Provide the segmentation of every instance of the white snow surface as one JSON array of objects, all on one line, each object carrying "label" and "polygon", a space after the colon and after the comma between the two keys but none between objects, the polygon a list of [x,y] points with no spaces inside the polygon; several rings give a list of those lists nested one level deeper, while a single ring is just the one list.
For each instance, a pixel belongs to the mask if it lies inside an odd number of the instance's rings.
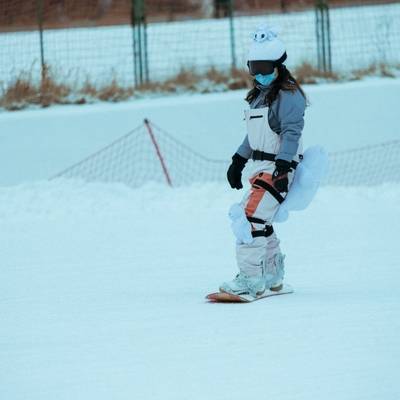
[{"label": "white snow surface", "polygon": [[0,398],[6,400],[66,400],[225,399],[334,400],[377,399],[394,400],[399,398],[400,314],[398,233],[400,217],[400,185],[388,185],[372,188],[322,188],[308,210],[292,215],[287,223],[276,226],[286,255],[287,281],[295,287],[295,293],[247,304],[207,304],[203,297],[235,274],[234,240],[227,215],[229,205],[239,200],[242,194],[221,183],[175,189],[152,185],[135,190],[119,185],[62,181],[38,182],[0,189],[0,250],[2,258],[0,288]]}]

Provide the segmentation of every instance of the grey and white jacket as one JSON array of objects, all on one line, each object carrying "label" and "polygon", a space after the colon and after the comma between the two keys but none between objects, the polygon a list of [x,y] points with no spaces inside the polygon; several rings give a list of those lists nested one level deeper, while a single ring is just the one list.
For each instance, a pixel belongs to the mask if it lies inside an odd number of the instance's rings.
[{"label": "grey and white jacket", "polygon": [[[268,121],[271,129],[276,133],[281,136],[281,144],[276,159],[280,159],[288,161],[292,161],[297,152],[304,124],[304,114],[306,106],[306,101],[300,91],[296,90],[295,92],[280,90],[276,99],[269,108],[268,113]],[[251,102],[250,107],[251,109],[267,107],[265,100],[269,87],[258,85],[260,92],[256,99]],[[247,159],[251,157],[252,150],[250,146],[247,134],[244,140],[237,150],[238,154]]]}]

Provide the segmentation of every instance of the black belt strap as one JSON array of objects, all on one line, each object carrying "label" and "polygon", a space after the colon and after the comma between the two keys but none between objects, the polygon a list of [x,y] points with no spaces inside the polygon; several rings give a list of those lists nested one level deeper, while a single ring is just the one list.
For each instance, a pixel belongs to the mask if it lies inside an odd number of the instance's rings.
[{"label": "black belt strap", "polygon": [[252,223],[261,224],[266,224],[266,221],[259,218],[251,217],[247,216],[247,220]]},{"label": "black belt strap", "polygon": [[265,229],[262,230],[252,231],[252,236],[253,238],[260,237],[267,237],[271,236],[274,232],[273,228],[271,225],[267,225],[266,224]]},{"label": "black belt strap", "polygon": [[[253,150],[251,159],[252,158],[253,160],[262,161],[270,161],[274,162],[276,157],[276,154],[263,152],[264,151],[254,150]],[[293,160],[291,163],[291,167],[294,169],[296,169],[298,162]],[[300,160],[304,157],[301,155],[299,155]]]},{"label": "black belt strap", "polygon": [[284,197],[272,186],[263,180],[257,179],[253,182],[253,185],[256,185],[261,187],[270,193],[280,204],[284,201]]}]

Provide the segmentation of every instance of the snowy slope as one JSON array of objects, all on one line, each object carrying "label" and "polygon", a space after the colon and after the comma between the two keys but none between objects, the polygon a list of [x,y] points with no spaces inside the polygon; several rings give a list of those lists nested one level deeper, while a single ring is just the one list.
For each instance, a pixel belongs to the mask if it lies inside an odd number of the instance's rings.
[{"label": "snowy slope", "polygon": [[244,305],[206,304],[203,296],[235,273],[234,248],[226,214],[230,204],[242,194],[217,184],[170,190],[156,185],[134,190],[116,185],[87,185],[77,182],[35,182],[0,190],[0,250],[2,257],[0,288],[0,398],[6,400],[104,400],[258,399],[394,400],[399,398],[400,316],[398,233],[400,217],[400,185],[389,185],[371,189],[324,188],[309,210],[292,216],[287,224],[276,226],[287,258],[287,279],[295,288],[295,294]]},{"label": "snowy slope", "polygon": [[[245,92],[241,90],[219,94],[187,95],[135,100],[118,104],[99,104],[84,106],[61,106],[43,110],[29,110],[13,113],[0,113],[0,185],[10,185],[38,179],[46,179],[75,163],[134,128],[147,118],[169,132],[177,139],[210,158],[228,160],[243,139],[245,131],[243,115]],[[304,135],[304,145],[321,144],[330,152],[365,146],[399,138],[398,105],[400,101],[400,79],[376,78],[358,82],[323,84],[315,86],[306,85],[305,89],[311,105],[306,111]]]}]

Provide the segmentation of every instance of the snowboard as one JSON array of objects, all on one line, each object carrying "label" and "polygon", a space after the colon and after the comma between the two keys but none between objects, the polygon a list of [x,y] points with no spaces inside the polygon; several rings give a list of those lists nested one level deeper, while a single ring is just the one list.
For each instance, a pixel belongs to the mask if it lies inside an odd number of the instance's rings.
[{"label": "snowboard", "polygon": [[236,295],[224,292],[209,293],[206,298],[209,302],[218,303],[247,303],[266,298],[274,296],[293,293],[293,289],[289,284],[284,284],[281,290],[267,290],[261,295],[254,298],[253,296],[249,295]]}]

